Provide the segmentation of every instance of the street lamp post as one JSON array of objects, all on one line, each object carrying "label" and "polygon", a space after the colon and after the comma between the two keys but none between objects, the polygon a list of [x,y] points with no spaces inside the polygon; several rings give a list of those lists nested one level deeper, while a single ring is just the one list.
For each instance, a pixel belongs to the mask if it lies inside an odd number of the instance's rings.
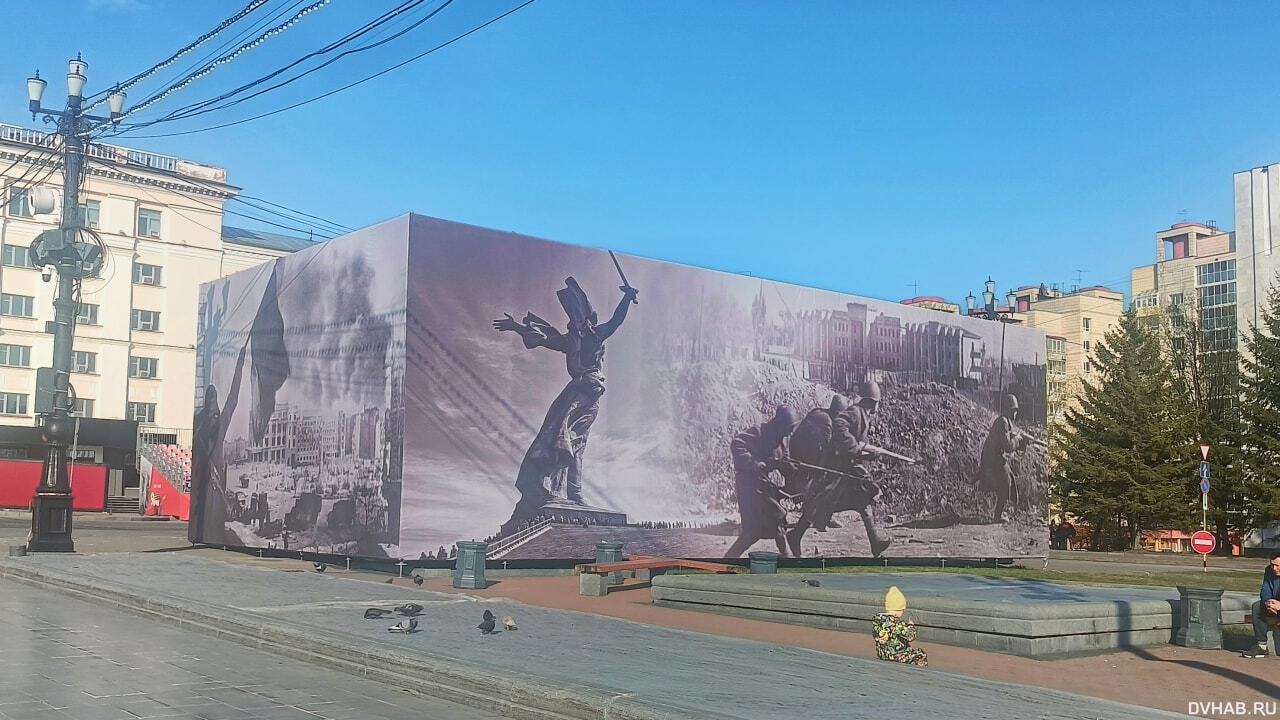
[{"label": "street lamp post", "polygon": [[116,121],[123,109],[124,93],[116,89],[109,97],[111,118],[93,117],[82,110],[83,92],[87,79],[88,64],[78,57],[70,61],[67,79],[68,93],[65,110],[49,110],[40,105],[47,82],[37,75],[27,80],[30,112],[34,116],[43,115],[46,122],[57,123],[57,134],[62,143],[63,181],[61,217],[58,229],[43,232],[30,244],[34,264],[57,269],[52,368],[41,368],[37,378],[36,412],[43,417],[42,438],[46,448],[41,479],[35,493],[28,550],[36,552],[73,552],[72,527],[72,502],[67,452],[74,430],[70,415],[72,400],[69,378],[80,281],[95,274],[101,269],[103,246],[97,236],[83,227],[78,198],[83,172],[85,138],[90,131],[104,123]]},{"label": "street lamp post", "polygon": [[[1007,322],[1013,322],[1013,316],[1016,312],[1017,294],[1013,289],[1009,290],[1005,297],[1007,305],[1006,310],[1001,310],[996,306],[995,281],[989,276],[988,280],[984,283],[982,316],[989,320],[999,320]],[[967,308],[971,316],[978,316],[977,299],[971,291],[966,298]]]}]

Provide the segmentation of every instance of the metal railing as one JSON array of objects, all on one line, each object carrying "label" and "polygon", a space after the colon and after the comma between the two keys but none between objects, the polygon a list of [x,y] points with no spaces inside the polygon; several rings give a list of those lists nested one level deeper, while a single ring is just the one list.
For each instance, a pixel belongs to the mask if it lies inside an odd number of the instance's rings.
[{"label": "metal railing", "polygon": [[525,542],[532,539],[546,530],[552,525],[551,520],[548,518],[489,545],[486,554],[489,559],[498,559]]},{"label": "metal railing", "polygon": [[[107,144],[93,143],[86,146],[86,154],[93,157],[117,163],[140,166],[170,172],[177,172],[179,160],[175,157]],[[57,143],[58,134],[0,123],[0,141],[4,141],[41,147],[52,147]]]}]

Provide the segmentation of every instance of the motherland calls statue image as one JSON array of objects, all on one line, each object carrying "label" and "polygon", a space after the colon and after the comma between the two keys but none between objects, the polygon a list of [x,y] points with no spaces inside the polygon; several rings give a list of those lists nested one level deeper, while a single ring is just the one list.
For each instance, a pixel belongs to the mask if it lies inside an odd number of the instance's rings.
[{"label": "motherland calls statue image", "polygon": [[[603,372],[604,344],[619,328],[626,318],[630,306],[637,303],[638,290],[630,286],[622,275],[622,297],[610,319],[601,325],[585,293],[573,277],[566,278],[564,287],[555,293],[568,318],[566,331],[560,332],[547,321],[530,312],[519,322],[510,313],[492,323],[496,330],[518,332],[527,349],[541,347],[564,353],[570,380],[550,406],[538,432],[523,458],[516,481],[520,496],[511,517],[501,528],[504,535],[514,531],[524,522],[548,513],[616,522],[620,514],[613,511],[586,506],[583,500],[582,459],[590,429],[597,416],[605,385]],[[621,277],[621,269],[613,258]]]}]

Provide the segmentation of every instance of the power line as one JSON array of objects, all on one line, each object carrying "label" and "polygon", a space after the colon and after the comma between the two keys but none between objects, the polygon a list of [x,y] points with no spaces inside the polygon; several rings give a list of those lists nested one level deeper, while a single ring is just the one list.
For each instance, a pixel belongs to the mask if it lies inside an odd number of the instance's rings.
[{"label": "power line", "polygon": [[[330,239],[334,231],[316,224],[303,221],[268,208],[256,207],[259,211],[268,213],[282,220],[290,222],[298,222],[311,225],[308,229],[272,221],[250,214],[238,212],[210,202],[179,188],[168,188],[172,191],[192,201],[220,212],[256,220],[280,228]],[[117,173],[126,178],[137,181],[145,181],[146,179],[120,169],[129,166],[113,161],[85,156],[87,160],[110,166]],[[209,189],[218,190],[196,179],[183,176],[152,168],[153,172],[185,181],[191,184]],[[277,206],[298,214],[304,214],[299,211],[293,210],[282,205]],[[331,225],[339,225],[331,221],[322,221]],[[232,195],[229,200],[236,198]]]},{"label": "power line", "polygon": [[[114,91],[124,91],[160,71],[174,64],[177,60],[239,20],[266,4],[270,0],[252,0],[241,11],[226,19],[212,30],[202,35],[195,40],[166,59],[113,88],[109,90],[103,90],[91,97],[106,95]],[[101,99],[85,107],[83,111],[88,112],[101,105],[106,99]]]},{"label": "power line", "polygon": [[320,50],[310,53],[278,70],[217,97],[176,110],[157,122],[164,122],[192,117],[236,105],[292,83],[345,57],[381,46],[398,38],[427,22],[451,4],[454,0],[446,0],[438,7],[414,23],[390,36],[362,46],[345,51],[321,64],[255,93],[217,105],[213,105],[263,83],[300,64],[310,58],[330,52],[381,26],[414,9],[427,0],[411,0],[366,25],[358,31]]},{"label": "power line", "polygon": [[316,0],[285,22],[270,29],[251,41],[220,57],[194,73],[190,74],[179,82],[168,87],[125,112],[116,120],[122,120],[156,103],[181,90],[210,73],[218,67],[234,60],[244,53],[256,48],[271,37],[291,28],[306,15],[327,5],[331,0]]},{"label": "power line", "polygon": [[533,3],[535,0],[527,0],[516,7],[476,27],[404,61],[361,79],[320,95],[271,111],[234,121],[187,131],[142,135],[129,135],[133,138],[156,138],[186,135],[229,127],[268,117],[312,103],[352,88],[396,70],[457,42],[484,28],[501,20]]}]

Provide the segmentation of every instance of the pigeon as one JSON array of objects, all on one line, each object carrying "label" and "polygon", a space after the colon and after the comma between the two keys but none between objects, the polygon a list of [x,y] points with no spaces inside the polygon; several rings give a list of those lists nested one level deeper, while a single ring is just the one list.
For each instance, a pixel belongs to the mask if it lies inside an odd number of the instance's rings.
[{"label": "pigeon", "polygon": [[421,575],[416,575],[413,577],[413,581],[416,586],[421,586],[424,581]]},{"label": "pigeon", "polygon": [[323,562],[314,562],[313,565],[315,572],[320,573],[324,573],[327,568],[327,564]]},{"label": "pigeon", "polygon": [[388,614],[392,611],[378,608],[367,608],[364,613],[364,619],[376,619]]},{"label": "pigeon", "polygon": [[415,603],[407,603],[396,607],[394,611],[406,616],[413,616],[421,613],[424,607]]},{"label": "pigeon", "polygon": [[518,629],[514,620],[511,616],[505,616],[502,621],[504,629],[510,631],[514,631]]},{"label": "pigeon", "polygon": [[496,626],[496,618],[490,611],[486,609],[483,616],[483,620],[477,627],[486,635],[493,634]]},{"label": "pigeon", "polygon": [[806,578],[802,581],[812,587],[820,587],[820,583],[818,580]]},{"label": "pigeon", "polygon": [[394,582],[394,578],[387,578],[385,581],[386,584],[391,584]]},{"label": "pigeon", "polygon": [[407,618],[394,625],[387,629],[390,632],[403,633],[412,633],[417,630],[418,622],[416,618]]}]

